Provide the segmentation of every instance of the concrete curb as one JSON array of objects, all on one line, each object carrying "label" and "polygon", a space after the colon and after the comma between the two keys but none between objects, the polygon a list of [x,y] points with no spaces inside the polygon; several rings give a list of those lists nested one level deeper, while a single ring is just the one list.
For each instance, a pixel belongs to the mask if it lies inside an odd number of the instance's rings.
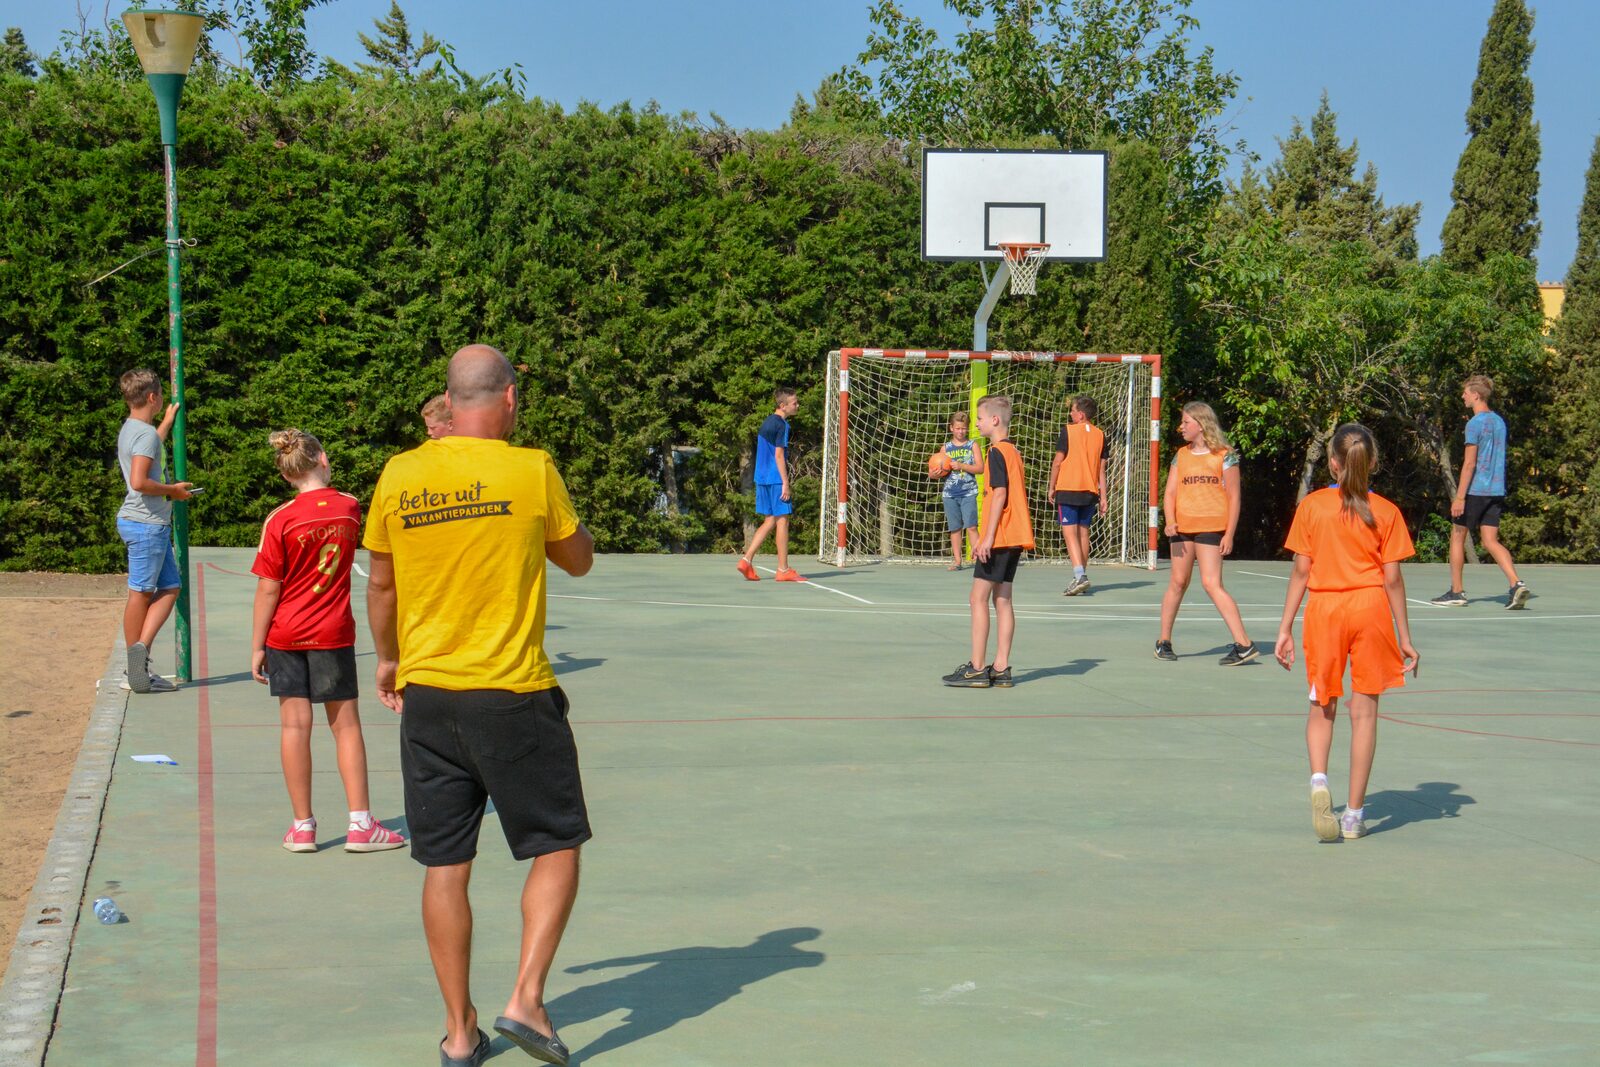
[{"label": "concrete curb", "polygon": [[125,645],[119,633],[100,682],[81,748],[19,929],[0,991],[0,1063],[25,1067],[42,1066],[53,1031],[77,922],[80,916],[89,867],[93,857],[127,706],[127,693],[119,688],[126,663]]}]

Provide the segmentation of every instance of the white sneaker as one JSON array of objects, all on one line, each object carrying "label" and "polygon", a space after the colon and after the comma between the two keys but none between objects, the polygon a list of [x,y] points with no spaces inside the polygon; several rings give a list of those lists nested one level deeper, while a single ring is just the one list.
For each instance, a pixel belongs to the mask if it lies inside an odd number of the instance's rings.
[{"label": "white sneaker", "polygon": [[1338,840],[1341,831],[1340,822],[1333,816],[1330,792],[1326,785],[1312,787],[1311,798],[1314,831],[1319,840],[1325,842]]},{"label": "white sneaker", "polygon": [[1348,840],[1357,839],[1366,835],[1367,831],[1363,818],[1347,810],[1342,816],[1340,826],[1341,837]]},{"label": "white sneaker", "polygon": [[[149,673],[147,676],[149,680],[149,687],[144,692],[159,692],[164,693],[177,691],[179,687],[174,681],[155,673]],[[134,691],[128,679],[127,671],[125,670],[120,678],[119,688],[124,691]]]}]

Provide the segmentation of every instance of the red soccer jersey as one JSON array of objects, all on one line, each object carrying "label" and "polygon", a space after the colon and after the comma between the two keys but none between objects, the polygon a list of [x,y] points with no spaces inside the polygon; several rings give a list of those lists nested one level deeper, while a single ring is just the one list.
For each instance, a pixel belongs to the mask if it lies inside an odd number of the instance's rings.
[{"label": "red soccer jersey", "polygon": [[265,523],[252,574],[282,583],[281,597],[271,620],[266,645],[279,650],[327,650],[354,645],[355,626],[351,605],[350,574],[360,534],[360,505],[355,497],[330,488],[305,491],[270,514]]}]

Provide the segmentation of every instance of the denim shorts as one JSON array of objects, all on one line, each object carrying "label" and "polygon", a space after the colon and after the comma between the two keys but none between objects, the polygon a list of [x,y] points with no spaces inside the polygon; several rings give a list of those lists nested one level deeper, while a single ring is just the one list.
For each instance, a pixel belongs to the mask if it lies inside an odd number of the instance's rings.
[{"label": "denim shorts", "polygon": [[173,548],[170,525],[142,523],[124,519],[117,519],[118,534],[126,545],[129,571],[128,585],[131,590],[147,593],[178,588],[182,583]]},{"label": "denim shorts", "polygon": [[953,533],[963,529],[976,528],[978,523],[977,495],[975,493],[958,497],[946,496],[942,497],[947,526],[947,531]]}]

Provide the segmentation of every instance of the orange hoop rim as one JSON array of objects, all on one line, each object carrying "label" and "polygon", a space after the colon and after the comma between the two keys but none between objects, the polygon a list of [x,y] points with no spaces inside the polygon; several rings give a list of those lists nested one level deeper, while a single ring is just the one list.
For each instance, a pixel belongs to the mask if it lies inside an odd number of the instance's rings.
[{"label": "orange hoop rim", "polygon": [[1052,246],[1048,243],[1036,242],[997,242],[997,247],[1001,249],[1005,258],[1012,262],[1017,262],[1029,257],[1035,257],[1042,256]]}]

